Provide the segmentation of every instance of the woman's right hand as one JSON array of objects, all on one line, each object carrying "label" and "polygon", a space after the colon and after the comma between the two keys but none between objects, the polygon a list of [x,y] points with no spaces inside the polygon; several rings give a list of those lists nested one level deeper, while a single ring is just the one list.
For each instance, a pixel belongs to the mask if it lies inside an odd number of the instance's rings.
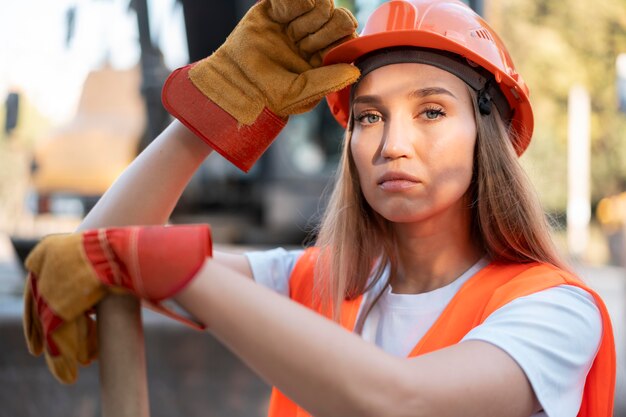
[{"label": "woman's right hand", "polygon": [[170,317],[196,328],[203,328],[202,324],[166,308],[161,301],[173,297],[192,281],[206,260],[213,255],[210,228],[206,225],[182,225],[169,227],[157,226],[140,226],[96,229],[73,234],[55,235],[44,238],[33,250],[27,259],[25,265],[29,273],[24,296],[24,329],[29,350],[33,355],[45,354],[48,367],[58,380],[65,383],[75,382],[79,364],[87,364],[97,357],[97,345],[95,327],[90,313],[95,305],[110,292],[129,293],[145,301],[156,310]]},{"label": "woman's right hand", "polygon": [[166,108],[186,126],[239,168],[248,171],[282,129],[289,115],[309,111],[328,93],[339,90],[356,81],[360,74],[357,68],[349,64],[322,66],[322,56],[332,47],[356,36],[357,21],[348,10],[334,7],[332,0],[262,0],[251,8],[224,43],[214,54],[198,62],[177,70],[167,80],[163,90],[163,101]]}]

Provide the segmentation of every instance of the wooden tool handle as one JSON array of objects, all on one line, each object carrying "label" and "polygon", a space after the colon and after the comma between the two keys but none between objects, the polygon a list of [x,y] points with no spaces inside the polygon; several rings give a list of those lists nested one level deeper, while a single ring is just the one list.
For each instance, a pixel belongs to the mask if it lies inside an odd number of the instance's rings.
[{"label": "wooden tool handle", "polygon": [[98,322],[100,380],[102,411],[102,417],[149,417],[149,408],[144,340],[140,301],[131,295],[109,295],[97,306]]}]

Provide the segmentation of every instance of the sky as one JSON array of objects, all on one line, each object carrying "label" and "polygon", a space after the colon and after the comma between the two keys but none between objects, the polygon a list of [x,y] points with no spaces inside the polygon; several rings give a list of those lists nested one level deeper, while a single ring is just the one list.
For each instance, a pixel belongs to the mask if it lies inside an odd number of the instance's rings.
[{"label": "sky", "polygon": [[[9,91],[16,90],[26,95],[42,114],[54,123],[62,123],[73,117],[79,97],[81,86],[89,71],[101,67],[108,55],[111,66],[118,68],[129,68],[138,63],[140,54],[135,13],[128,11],[128,0],[0,0],[0,100],[4,100]],[[181,7],[173,0],[148,0],[153,41],[159,44],[165,56],[166,64],[171,70],[187,63],[186,41]],[[76,7],[75,29],[72,41],[66,46],[66,12],[72,5]]]}]

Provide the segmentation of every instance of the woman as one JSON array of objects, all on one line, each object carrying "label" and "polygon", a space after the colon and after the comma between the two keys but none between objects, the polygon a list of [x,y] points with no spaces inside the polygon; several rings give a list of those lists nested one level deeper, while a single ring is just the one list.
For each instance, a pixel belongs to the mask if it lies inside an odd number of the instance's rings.
[{"label": "woman", "polygon": [[[612,416],[615,358],[610,322],[601,299],[568,271],[552,245],[544,218],[516,159],[530,142],[533,121],[527,90],[496,34],[467,7],[456,1],[416,0],[387,2],[373,13],[359,39],[352,35],[349,15],[323,1],[260,2],[252,9],[222,48],[209,58],[172,74],[164,90],[164,103],[178,119],[129,168],[85,220],[82,228],[165,223],[188,178],[213,148],[246,171],[283,126],[287,115],[308,109],[327,93],[332,112],[347,128],[336,185],[314,249],[289,252],[280,250],[242,255],[212,252],[206,227],[112,228],[44,240],[28,261],[30,276],[26,327],[33,352],[43,349],[37,320],[42,320],[48,358],[64,356],[62,327],[75,322],[103,295],[102,286],[122,287],[149,301],[172,298],[263,378],[276,387],[270,407],[271,416],[410,416]],[[88,304],[78,296],[58,295],[44,288],[71,269],[82,279],[70,287],[94,288]],[[87,363],[91,353],[85,347],[74,359]],[[263,27],[267,37],[246,37]]]}]

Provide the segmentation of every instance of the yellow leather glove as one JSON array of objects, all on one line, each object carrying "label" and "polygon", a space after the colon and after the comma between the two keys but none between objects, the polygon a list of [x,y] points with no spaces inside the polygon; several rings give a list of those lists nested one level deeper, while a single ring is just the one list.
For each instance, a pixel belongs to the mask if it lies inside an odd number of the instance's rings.
[{"label": "yellow leather glove", "polygon": [[163,90],[163,102],[168,111],[215,149],[241,169],[247,172],[283,128],[289,115],[309,111],[328,93],[339,90],[356,81],[360,74],[357,68],[349,64],[321,65],[323,55],[337,44],[356,37],[357,21],[348,10],[334,7],[332,0],[261,0],[251,8],[220,48],[208,58],[177,70],[168,78]]},{"label": "yellow leather glove", "polygon": [[63,383],[73,383],[77,378],[78,364],[86,365],[97,358],[97,334],[94,320],[90,315],[95,305],[111,291],[129,293],[140,298],[156,310],[195,328],[202,328],[201,324],[193,322],[165,308],[160,302],[173,296],[190,282],[212,252],[210,230],[207,225],[183,225],[166,227],[159,226],[125,227],[91,230],[75,234],[47,236],[33,250],[24,263],[29,272],[24,294],[24,330],[29,351],[37,356],[44,352],[48,367],[56,378]]},{"label": "yellow leather glove", "polygon": [[[43,352],[48,366],[55,377],[61,382],[68,383],[75,381],[78,370],[78,364],[87,365],[97,357],[97,334],[94,320],[89,316],[89,312],[106,293],[103,285],[95,278],[82,249],[82,235],[76,234],[51,236],[44,239],[33,251],[26,261],[26,268],[30,271],[24,291],[24,311],[23,324],[28,348],[31,354],[38,356]],[[62,271],[60,274],[52,271]]]}]

